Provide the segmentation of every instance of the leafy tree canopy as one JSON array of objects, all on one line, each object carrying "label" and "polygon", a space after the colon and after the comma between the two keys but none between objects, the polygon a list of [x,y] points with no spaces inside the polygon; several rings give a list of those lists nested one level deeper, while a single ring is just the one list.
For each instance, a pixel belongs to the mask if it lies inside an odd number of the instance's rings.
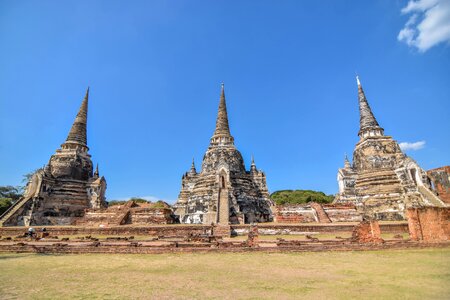
[{"label": "leafy tree canopy", "polygon": [[23,188],[18,186],[17,187],[11,186],[0,186],[0,198],[7,198],[12,200],[13,202],[18,200],[22,195],[22,192]]},{"label": "leafy tree canopy", "polygon": [[112,200],[108,201],[108,205],[110,206],[117,205],[122,205],[130,201],[133,201],[137,203],[148,203],[152,202],[138,197],[133,197],[127,200]]},{"label": "leafy tree canopy", "polygon": [[323,192],[310,190],[280,190],[282,191],[277,191],[271,194],[271,198],[274,200],[277,205],[290,204],[302,204],[310,202],[325,203],[331,203],[335,197],[332,195],[327,195]]},{"label": "leafy tree canopy", "polygon": [[22,195],[22,187],[6,186],[0,186],[0,215],[4,213],[12,204],[18,200],[19,200]]},{"label": "leafy tree canopy", "polygon": [[0,198],[0,215],[4,213],[13,203],[11,199],[9,198]]}]

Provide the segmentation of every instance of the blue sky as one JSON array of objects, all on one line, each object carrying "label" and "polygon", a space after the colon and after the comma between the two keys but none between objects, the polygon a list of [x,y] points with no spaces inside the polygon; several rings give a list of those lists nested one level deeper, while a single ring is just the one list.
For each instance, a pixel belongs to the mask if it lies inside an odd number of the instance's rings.
[{"label": "blue sky", "polygon": [[86,90],[90,86],[88,142],[94,163],[98,163],[108,183],[107,198],[111,200],[137,196],[153,197],[171,202],[177,198],[183,172],[188,171],[193,156],[199,166],[214,129],[221,82],[225,84],[231,131],[248,167],[252,153],[258,167],[266,172],[270,192],[285,189],[316,189],[332,194],[337,193],[336,172],[343,164],[344,153],[351,154],[356,143],[359,121],[355,72],[359,74],[373,112],[386,133],[400,142],[422,144],[410,145],[408,152],[425,170],[449,164],[450,94],[449,0],[393,1],[145,1],[2,1],[0,7],[0,185],[19,185],[24,174],[44,165],[66,137]]}]

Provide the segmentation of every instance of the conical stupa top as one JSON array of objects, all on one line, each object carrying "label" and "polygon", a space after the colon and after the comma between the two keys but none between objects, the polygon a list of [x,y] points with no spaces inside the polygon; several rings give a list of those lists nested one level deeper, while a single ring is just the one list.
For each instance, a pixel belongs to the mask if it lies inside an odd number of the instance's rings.
[{"label": "conical stupa top", "polygon": [[66,142],[77,143],[87,147],[87,120],[88,106],[89,90],[89,86],[86,93],[86,94],[78,112],[74,122],[67,137]]},{"label": "conical stupa top", "polygon": [[257,172],[257,170],[253,155],[251,157],[251,161],[250,172],[253,173]]},{"label": "conical stupa top", "polygon": [[350,168],[351,166],[350,162],[349,162],[347,154],[345,154],[344,163],[345,168]]},{"label": "conical stupa top", "polygon": [[96,167],[94,174],[95,177],[99,177],[99,167],[97,162]]},{"label": "conical stupa top", "polygon": [[216,122],[216,126],[215,130],[214,135],[225,135],[229,136],[230,134],[226,104],[225,94],[224,89],[224,84],[222,83],[221,87],[221,91],[220,100],[217,118]]},{"label": "conical stupa top", "polygon": [[195,174],[197,173],[195,165],[194,158],[192,160],[191,170],[190,171],[191,174]]},{"label": "conical stupa top", "polygon": [[375,129],[377,128],[382,130],[379,125],[369,105],[363,89],[358,76],[356,76],[356,77],[358,88],[359,109],[360,113],[360,130],[359,134],[360,134],[368,129]]}]

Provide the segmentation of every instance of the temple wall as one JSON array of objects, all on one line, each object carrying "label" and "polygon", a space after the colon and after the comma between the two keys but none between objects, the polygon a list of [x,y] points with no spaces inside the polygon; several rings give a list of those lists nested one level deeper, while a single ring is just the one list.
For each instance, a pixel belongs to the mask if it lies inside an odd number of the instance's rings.
[{"label": "temple wall", "polygon": [[140,225],[157,224],[172,224],[173,222],[171,216],[172,210],[168,208],[131,208],[126,224]]},{"label": "temple wall", "polygon": [[446,166],[444,167],[438,168],[427,171],[427,174],[433,183],[435,189],[438,194],[439,198],[447,204],[450,204],[450,166]]},{"label": "temple wall", "polygon": [[361,222],[362,220],[362,215],[359,213],[354,205],[336,205],[324,204],[326,205],[322,205],[326,213],[332,222]]},{"label": "temple wall", "polygon": [[450,208],[424,207],[426,208],[411,208],[407,210],[408,227],[411,240],[418,240],[426,242],[433,242],[450,241]]},{"label": "temple wall", "polygon": [[[362,221],[362,216],[356,209],[355,205],[333,204],[322,205],[317,203],[313,204],[307,204],[299,204],[277,205],[275,208],[275,222],[280,223],[326,223],[330,221],[333,222],[358,222]],[[320,212],[320,206],[324,210]]]},{"label": "temple wall", "polygon": [[[52,235],[115,235],[125,236],[132,235],[166,236],[178,236],[182,237],[186,236],[211,232],[211,225],[197,225],[175,224],[173,225],[132,226],[128,225],[105,227],[69,226],[46,226],[47,231]],[[304,224],[270,224],[262,223],[258,225],[258,230],[260,235],[292,234],[292,235],[309,233],[333,233],[346,232],[351,233],[357,223],[349,224],[320,224],[316,223]],[[395,234],[408,232],[408,224],[405,222],[396,222],[394,223],[380,223],[380,228],[383,233],[391,233]],[[27,232],[28,227],[0,227],[0,236],[5,237],[22,235]],[[231,229],[235,231],[238,235],[247,235],[251,225],[232,225]],[[43,226],[32,226],[39,232]]]},{"label": "temple wall", "polygon": [[301,204],[290,204],[286,205],[279,205],[275,206],[274,218],[276,223],[313,223],[318,222],[318,219],[314,209],[312,209],[309,205]]}]

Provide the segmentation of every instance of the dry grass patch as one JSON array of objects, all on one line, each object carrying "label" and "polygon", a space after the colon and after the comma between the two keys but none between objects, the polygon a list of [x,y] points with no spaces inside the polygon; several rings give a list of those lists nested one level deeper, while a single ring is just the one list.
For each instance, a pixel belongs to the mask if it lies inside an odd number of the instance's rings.
[{"label": "dry grass patch", "polygon": [[0,299],[122,299],[126,298],[139,299],[157,298],[162,299],[284,299],[297,298],[320,299],[374,298],[397,299],[450,299],[450,249],[428,249],[420,250],[357,252],[281,253],[210,253],[143,255],[105,255],[101,254],[75,255],[0,254]]}]

